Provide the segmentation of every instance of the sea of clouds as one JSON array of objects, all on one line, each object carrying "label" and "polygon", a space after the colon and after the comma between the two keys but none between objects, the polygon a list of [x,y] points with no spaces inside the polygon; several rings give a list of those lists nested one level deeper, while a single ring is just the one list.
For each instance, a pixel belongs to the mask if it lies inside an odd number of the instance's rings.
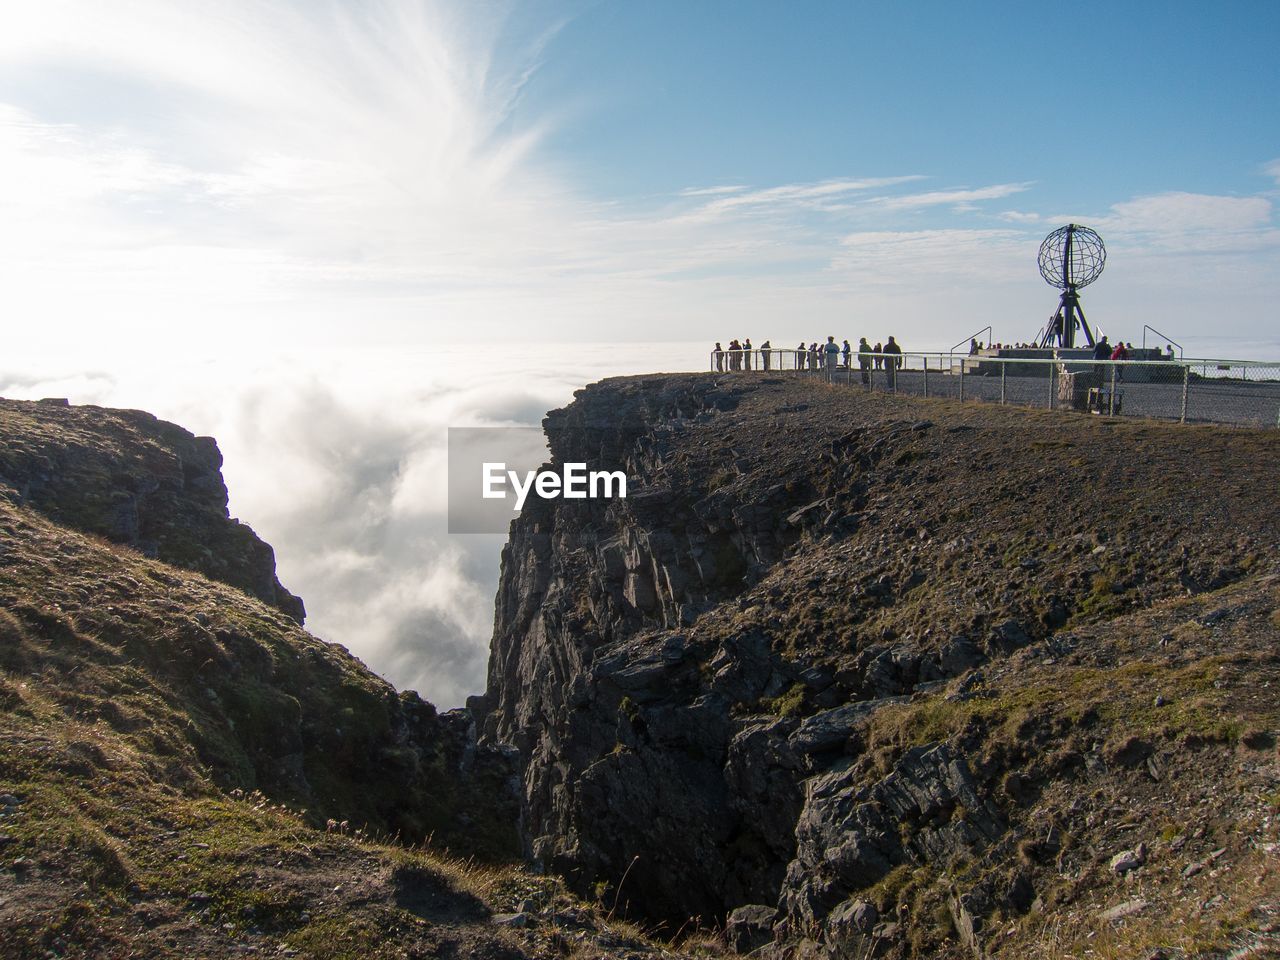
[{"label": "sea of clouds", "polygon": [[0,395],[12,398],[68,397],[72,402],[145,409],[200,434],[216,436],[224,456],[231,511],[275,547],[280,580],[307,603],[309,630],[330,642],[341,643],[399,688],[415,689],[444,709],[461,704],[467,695],[483,691],[502,536],[447,534],[446,436],[449,426],[538,426],[547,411],[566,404],[581,386],[609,375],[704,368],[706,349],[701,344],[591,345],[489,344],[410,349],[370,348],[242,360],[231,356],[192,358],[131,354],[100,364],[69,358],[44,363],[0,364]]},{"label": "sea of clouds", "polygon": [[[0,361],[0,396],[18,399],[67,396],[73,403],[144,409],[219,441],[232,512],[275,547],[280,580],[307,603],[307,629],[330,642],[341,643],[399,688],[416,690],[446,709],[483,690],[503,535],[449,535],[447,528],[447,443],[449,427],[539,426],[546,412],[570,402],[575,390],[604,376],[707,369],[706,343],[605,344],[490,344],[316,349],[300,354],[243,355],[146,352],[134,347],[109,358],[77,356],[72,346],[57,359],[8,358]],[[1280,360],[1270,341],[1229,342],[1190,340],[1188,354]]]}]

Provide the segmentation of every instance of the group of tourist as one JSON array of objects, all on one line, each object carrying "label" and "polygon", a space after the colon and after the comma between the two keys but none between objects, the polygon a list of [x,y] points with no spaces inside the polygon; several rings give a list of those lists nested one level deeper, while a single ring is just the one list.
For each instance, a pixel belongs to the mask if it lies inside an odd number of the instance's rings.
[{"label": "group of tourist", "polygon": [[815,341],[806,345],[803,341],[791,351],[773,348],[768,339],[755,348],[749,338],[731,340],[727,348],[717,341],[712,352],[716,372],[751,370],[755,368],[764,371],[784,368],[783,356],[788,353],[794,354],[795,369],[827,374],[828,378],[839,369],[851,370],[855,353],[862,382],[869,385],[873,370],[884,370],[890,386],[894,385],[898,371],[903,365],[901,348],[891,334],[884,343],[869,344],[867,338],[861,337],[855,351],[847,338],[839,345],[833,336],[827,336],[825,345]]},{"label": "group of tourist", "polygon": [[[1108,342],[1108,337],[1104,334],[1094,345],[1093,360],[1107,360],[1121,362],[1129,360],[1134,350],[1132,343],[1118,341],[1114,347]],[[1115,371],[1116,379],[1123,379],[1124,366],[1116,366]],[[1173,348],[1170,344],[1167,348],[1166,358],[1173,359]]]}]

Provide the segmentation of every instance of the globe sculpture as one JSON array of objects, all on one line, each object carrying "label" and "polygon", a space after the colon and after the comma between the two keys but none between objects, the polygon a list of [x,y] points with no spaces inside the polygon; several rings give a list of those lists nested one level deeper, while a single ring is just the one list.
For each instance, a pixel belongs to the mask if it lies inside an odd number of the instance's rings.
[{"label": "globe sculpture", "polygon": [[1093,230],[1077,224],[1068,224],[1051,232],[1041,244],[1038,259],[1040,273],[1047,283],[1062,291],[1058,308],[1042,332],[1037,344],[1045,348],[1056,346],[1071,348],[1075,346],[1077,329],[1082,332],[1090,347],[1095,341],[1080,304],[1078,290],[1095,281],[1102,273],[1106,260],[1106,251],[1101,237]]}]

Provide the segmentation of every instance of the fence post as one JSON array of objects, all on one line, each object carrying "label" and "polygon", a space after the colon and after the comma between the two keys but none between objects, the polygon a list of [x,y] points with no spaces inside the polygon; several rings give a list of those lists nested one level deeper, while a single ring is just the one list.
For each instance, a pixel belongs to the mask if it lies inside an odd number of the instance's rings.
[{"label": "fence post", "polygon": [[1049,387],[1048,396],[1048,409],[1053,411],[1055,404],[1054,379],[1056,364],[1050,364],[1048,374]]},{"label": "fence post", "polygon": [[1000,391],[1000,402],[1002,406],[1006,403],[1006,386],[1007,364],[1001,360],[1000,365],[1001,372]]},{"label": "fence post", "polygon": [[1110,388],[1108,400],[1108,416],[1114,416],[1117,380],[1117,370],[1118,364],[1112,363],[1111,367]]},{"label": "fence post", "polygon": [[966,364],[964,358],[960,362],[959,396],[959,398],[962,402],[965,398],[965,370]]},{"label": "fence post", "polygon": [[923,359],[923,395],[926,399],[928,396],[928,358],[926,355]]},{"label": "fence post", "polygon": [[1189,390],[1189,379],[1190,367],[1184,364],[1184,369],[1181,404],[1180,422],[1185,424],[1188,412]]}]

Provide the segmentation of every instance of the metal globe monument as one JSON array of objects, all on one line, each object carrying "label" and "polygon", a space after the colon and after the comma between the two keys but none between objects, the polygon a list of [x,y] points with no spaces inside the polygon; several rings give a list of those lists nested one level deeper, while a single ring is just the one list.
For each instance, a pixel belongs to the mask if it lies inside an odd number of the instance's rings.
[{"label": "metal globe monument", "polygon": [[1090,347],[1096,343],[1081,306],[1078,291],[1096,280],[1105,268],[1106,250],[1101,237],[1090,228],[1076,224],[1068,224],[1051,232],[1040,245],[1038,260],[1040,273],[1048,284],[1062,291],[1058,308],[1041,333],[1038,344],[1042,348],[1060,347],[1071,348],[1076,347],[1076,331],[1081,332]]}]

